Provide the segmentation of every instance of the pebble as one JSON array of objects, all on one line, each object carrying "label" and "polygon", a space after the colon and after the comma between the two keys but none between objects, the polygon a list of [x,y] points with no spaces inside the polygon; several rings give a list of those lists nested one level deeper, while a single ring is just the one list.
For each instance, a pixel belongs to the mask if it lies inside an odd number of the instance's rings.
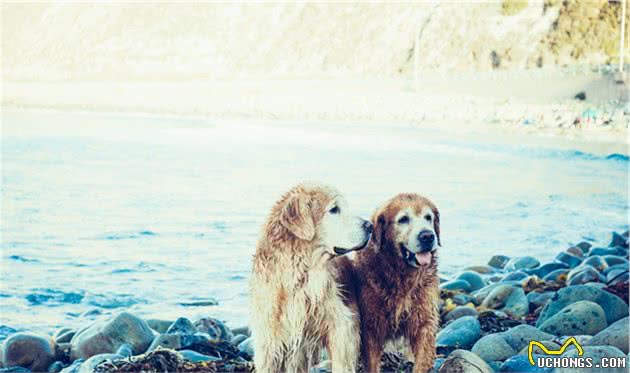
[{"label": "pebble", "polygon": [[199,319],[200,320],[195,321],[194,325],[197,331],[208,334],[213,340],[217,340],[230,341],[234,336],[231,330],[226,327],[224,323],[217,319],[212,318],[208,317],[204,317]]},{"label": "pebble", "polygon": [[522,288],[515,287],[505,284],[501,284],[491,291],[489,295],[488,295],[480,306],[492,309],[497,309],[516,317],[524,317],[529,311],[529,303],[525,294]]},{"label": "pebble", "polygon": [[508,261],[510,260],[510,257],[503,255],[494,255],[490,260],[488,263],[489,266],[499,269],[503,269]]},{"label": "pebble", "polygon": [[558,269],[564,269],[568,268],[568,265],[564,263],[560,262],[553,262],[549,263],[546,263],[539,267],[535,269],[526,270],[526,273],[538,276],[539,278],[543,278],[550,273]]},{"label": "pebble", "polygon": [[605,261],[606,263],[609,267],[617,265],[621,265],[625,266],[626,270],[628,268],[629,264],[628,260],[623,257],[615,255],[606,255],[602,257]]},{"label": "pebble", "polygon": [[458,372],[459,373],[494,373],[493,369],[482,359],[474,353],[464,350],[459,349],[454,351],[446,358],[438,371],[440,373]]},{"label": "pebble", "polygon": [[593,248],[589,251],[588,256],[598,256],[615,255],[619,255],[623,254],[623,251],[618,248]]},{"label": "pebble", "polygon": [[605,281],[605,279],[596,269],[589,265],[580,265],[569,272],[567,276],[567,286],[585,284],[589,282],[596,282]]},{"label": "pebble", "polygon": [[574,268],[578,266],[582,261],[583,260],[579,257],[569,254],[565,252],[560,252],[555,258],[556,261],[563,263],[569,266],[569,268]]},{"label": "pebble", "polygon": [[589,242],[583,241],[576,245],[575,246],[580,249],[581,249],[583,253],[587,253],[592,246]]},{"label": "pebble", "polygon": [[177,319],[172,325],[170,325],[165,334],[174,334],[189,335],[194,334],[198,331],[190,320],[182,317]]},{"label": "pebble", "polygon": [[447,281],[441,284],[440,285],[440,289],[449,290],[456,290],[468,292],[470,291],[470,285],[468,281],[460,280],[450,280],[452,281]]},{"label": "pebble", "polygon": [[[594,362],[601,361],[601,358],[626,358],[626,368],[595,368],[595,367],[588,369],[589,373],[628,373],[628,358],[622,351],[615,347],[609,346],[582,346],[584,353],[581,357],[585,358],[590,357]],[[554,373],[582,373],[586,370],[583,368],[576,367],[578,368],[557,368]],[[564,353],[562,357],[577,357],[578,355],[576,348]]]},{"label": "pebble", "polygon": [[540,326],[540,330],[560,336],[567,335],[581,335],[579,334],[594,335],[607,327],[606,317],[603,308],[596,303],[589,301],[579,301],[569,305],[548,319]]},{"label": "pebble", "polygon": [[627,248],[629,247],[628,236],[626,231],[625,237],[615,232],[613,232],[611,241],[609,245],[609,247],[623,247]]},{"label": "pebble", "polygon": [[446,290],[456,290],[468,292],[470,291],[471,286],[467,281],[463,280],[451,280],[440,284],[440,288]]},{"label": "pebble", "polygon": [[62,371],[64,366],[62,362],[60,361],[55,361],[48,367],[47,372],[52,373],[57,373]]},{"label": "pebble", "polygon": [[251,331],[248,326],[243,326],[239,327],[231,329],[231,330],[234,335],[242,334],[247,336],[251,336]]},{"label": "pebble", "polygon": [[457,276],[455,280],[462,280],[466,281],[469,285],[469,291],[474,291],[482,288],[486,285],[483,279],[477,272],[471,271],[464,271]]},{"label": "pebble", "polygon": [[505,265],[505,269],[509,271],[513,271],[521,269],[532,269],[537,267],[541,264],[537,259],[531,256],[524,256],[522,257],[516,257],[509,260]]},{"label": "pebble", "polygon": [[15,333],[8,337],[4,342],[2,346],[2,365],[5,367],[19,366],[34,371],[46,371],[49,366],[55,361],[55,346],[51,339],[28,333]]},{"label": "pebble", "polygon": [[[525,355],[515,355],[504,362],[501,366],[499,371],[502,372],[525,373],[533,372],[542,373],[550,373],[554,371],[553,368],[541,368],[537,366],[532,366],[529,361],[529,357]],[[534,359],[539,356],[543,357],[548,355],[534,355]]]},{"label": "pebble", "polygon": [[467,349],[473,346],[476,341],[480,338],[481,332],[479,320],[472,316],[463,316],[446,325],[443,329],[439,331],[436,337],[436,346],[448,349],[453,349],[462,348]]},{"label": "pebble", "polygon": [[620,272],[622,271],[618,272],[612,272],[608,274],[611,275],[607,277],[607,284],[611,286],[617,285],[619,283],[628,283],[629,277],[629,272],[627,271]]},{"label": "pebble", "polygon": [[514,349],[508,344],[502,334],[499,333],[495,334],[490,334],[483,337],[476,342],[472,348],[471,351],[487,362],[498,361],[502,361],[514,355],[515,353]]},{"label": "pebble", "polygon": [[175,334],[161,334],[156,336],[151,343],[147,351],[153,351],[159,347],[167,348],[172,349],[181,349],[182,347],[181,339],[181,335]]},{"label": "pebble", "polygon": [[464,269],[467,271],[471,271],[482,274],[491,274],[496,272],[496,269],[490,266],[486,265],[479,265],[477,266],[471,266]]},{"label": "pebble", "polygon": [[132,347],[134,355],[145,352],[151,343],[154,337],[153,332],[145,322],[141,319],[128,312],[123,312],[109,319],[98,321],[86,328],[78,332],[73,338],[71,342],[71,352],[70,356],[73,361],[79,358],[88,358],[97,354],[114,353],[123,343],[129,343]]},{"label": "pebble", "polygon": [[585,300],[591,301],[599,304],[606,314],[607,323],[610,324],[624,317],[628,316],[628,305],[620,298],[608,292],[593,287],[582,285],[576,285],[563,288],[556,292],[549,303],[542,310],[537,321],[536,325],[540,326],[548,319],[567,306],[578,301]]},{"label": "pebble", "polygon": [[241,334],[234,336],[234,337],[231,341],[232,344],[238,346],[238,344],[239,344],[246,339],[247,339],[247,336],[243,334]]},{"label": "pebble", "polygon": [[466,306],[458,306],[447,314],[445,317],[445,321],[451,321],[466,316],[471,316],[475,317],[478,315],[478,311],[475,308]]},{"label": "pebble", "polygon": [[597,271],[602,272],[608,267],[608,266],[607,262],[603,259],[603,257],[598,255],[594,255],[589,257],[582,262],[583,265],[589,265],[596,269]]},{"label": "pebble", "polygon": [[574,246],[567,248],[566,252],[572,255],[579,257],[583,257],[585,253],[579,248]]},{"label": "pebble", "polygon": [[116,354],[125,357],[129,357],[133,355],[132,347],[131,345],[127,343],[124,343],[117,349]]},{"label": "pebble", "polygon": [[253,358],[254,354],[254,342],[253,337],[249,337],[243,341],[238,345],[238,349],[242,356],[246,358],[246,359],[250,359]]},{"label": "pebble", "polygon": [[171,320],[153,319],[147,319],[145,321],[150,328],[159,333],[166,333],[166,332],[170,326],[175,322]]},{"label": "pebble", "polygon": [[629,351],[629,318],[626,317],[615,322],[594,336],[588,341],[588,345],[595,346],[613,346],[618,348],[627,354]]},{"label": "pebble", "polygon": [[529,274],[523,271],[519,270],[512,272],[502,279],[502,282],[515,281],[519,281],[529,277]]},{"label": "pebble", "polygon": [[204,355],[192,350],[179,350],[178,352],[187,360],[194,362],[215,361],[221,360],[220,358]]},{"label": "pebble", "polygon": [[565,269],[559,269],[551,272],[543,278],[544,281],[549,282],[555,282],[559,283],[562,278],[566,278],[567,274],[568,274],[569,270]]},{"label": "pebble", "polygon": [[537,308],[543,306],[554,296],[555,292],[550,291],[542,292],[537,292],[533,291],[527,294],[527,298],[530,304],[530,307]]}]

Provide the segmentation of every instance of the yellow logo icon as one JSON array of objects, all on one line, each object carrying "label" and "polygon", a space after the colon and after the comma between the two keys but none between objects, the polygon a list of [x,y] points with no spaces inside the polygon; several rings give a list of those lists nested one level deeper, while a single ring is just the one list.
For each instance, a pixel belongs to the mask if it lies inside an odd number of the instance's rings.
[{"label": "yellow logo icon", "polygon": [[529,361],[533,367],[535,363],[533,356],[533,350],[534,346],[539,347],[545,354],[550,355],[562,355],[569,346],[569,345],[573,344],[576,348],[578,352],[578,356],[582,356],[584,352],[581,346],[574,337],[570,337],[563,344],[560,349],[556,350],[550,350],[545,347],[541,342],[535,341],[529,341],[528,352]]}]

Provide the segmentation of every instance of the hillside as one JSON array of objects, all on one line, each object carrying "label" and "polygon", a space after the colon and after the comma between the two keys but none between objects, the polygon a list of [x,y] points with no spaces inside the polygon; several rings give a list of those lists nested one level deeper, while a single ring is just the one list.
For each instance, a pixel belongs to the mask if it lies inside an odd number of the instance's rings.
[{"label": "hillside", "polygon": [[470,71],[610,63],[618,60],[618,45],[620,4],[606,1],[571,1],[519,2],[507,1],[490,3],[338,4],[250,4],[170,3],[2,3],[2,71],[4,80],[131,80],[293,78],[378,77],[407,76],[413,72],[414,34],[419,33],[418,65],[424,70]]}]

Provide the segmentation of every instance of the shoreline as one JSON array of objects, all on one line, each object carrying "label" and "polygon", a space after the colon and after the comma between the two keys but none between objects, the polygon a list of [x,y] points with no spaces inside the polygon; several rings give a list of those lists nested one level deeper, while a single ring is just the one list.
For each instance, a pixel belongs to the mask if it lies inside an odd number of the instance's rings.
[{"label": "shoreline", "polygon": [[[448,279],[441,277],[440,324],[436,346],[438,355],[432,372],[467,371],[473,367],[483,373],[491,373],[496,371],[517,372],[528,367],[527,342],[533,338],[549,348],[559,347],[568,336],[575,336],[589,358],[616,357],[628,360],[628,231],[621,234],[613,232],[610,243],[583,241],[562,251],[551,262],[541,263],[535,257],[494,255],[486,265],[470,265]],[[142,319],[124,310],[77,329],[62,327],[46,336],[16,331],[3,341],[0,359],[4,368],[19,366],[35,371],[78,373],[89,371],[118,372],[145,369],[207,372],[228,371],[252,371],[253,341],[247,327],[228,328],[221,320],[203,316],[195,321],[182,317],[176,320]],[[390,351],[383,358],[383,367],[410,373],[413,365],[397,351]],[[317,372],[329,372],[330,361],[323,355]],[[30,371],[16,368],[11,372]],[[540,356],[540,350],[535,350],[534,356]]]},{"label": "shoreline", "polygon": [[[119,81],[33,82],[4,80],[2,110],[45,110],[188,118],[220,122],[280,122],[354,124],[384,126],[399,124],[439,130],[458,135],[492,135],[523,136],[535,139],[557,139],[612,147],[616,153],[628,154],[630,114],[627,104],[612,102],[618,93],[610,76],[597,73],[585,73],[576,77],[566,72],[545,72],[517,71],[494,75],[450,75],[427,73],[421,77],[422,87],[414,90],[414,82],[408,78],[337,80],[166,81]],[[587,101],[574,100],[573,95],[579,91],[586,91]]]}]

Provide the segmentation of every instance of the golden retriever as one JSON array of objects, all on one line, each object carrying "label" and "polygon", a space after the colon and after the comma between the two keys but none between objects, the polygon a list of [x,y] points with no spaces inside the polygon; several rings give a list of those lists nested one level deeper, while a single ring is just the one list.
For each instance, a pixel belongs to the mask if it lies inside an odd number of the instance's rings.
[{"label": "golden retriever", "polygon": [[254,340],[254,359],[257,372],[307,372],[317,361],[322,347],[327,347],[334,372],[355,372],[360,350],[359,321],[356,307],[338,285],[340,266],[348,265],[339,256],[365,247],[373,227],[370,222],[349,214],[345,198],[330,186],[301,184],[293,188],[275,204],[262,231],[253,261],[253,268],[250,285],[251,317],[251,327]]},{"label": "golden retriever", "polygon": [[432,367],[435,356],[435,336],[439,321],[437,305],[439,298],[439,280],[437,274],[437,250],[440,246],[440,218],[438,209],[431,201],[417,194],[399,194],[380,207],[372,217],[374,231],[366,249],[357,253],[353,266],[354,275],[343,277],[349,282],[343,285],[356,289],[361,317],[361,352],[364,371],[371,373],[378,372],[384,347],[388,343],[404,344],[414,361],[414,373],[423,373]]}]

